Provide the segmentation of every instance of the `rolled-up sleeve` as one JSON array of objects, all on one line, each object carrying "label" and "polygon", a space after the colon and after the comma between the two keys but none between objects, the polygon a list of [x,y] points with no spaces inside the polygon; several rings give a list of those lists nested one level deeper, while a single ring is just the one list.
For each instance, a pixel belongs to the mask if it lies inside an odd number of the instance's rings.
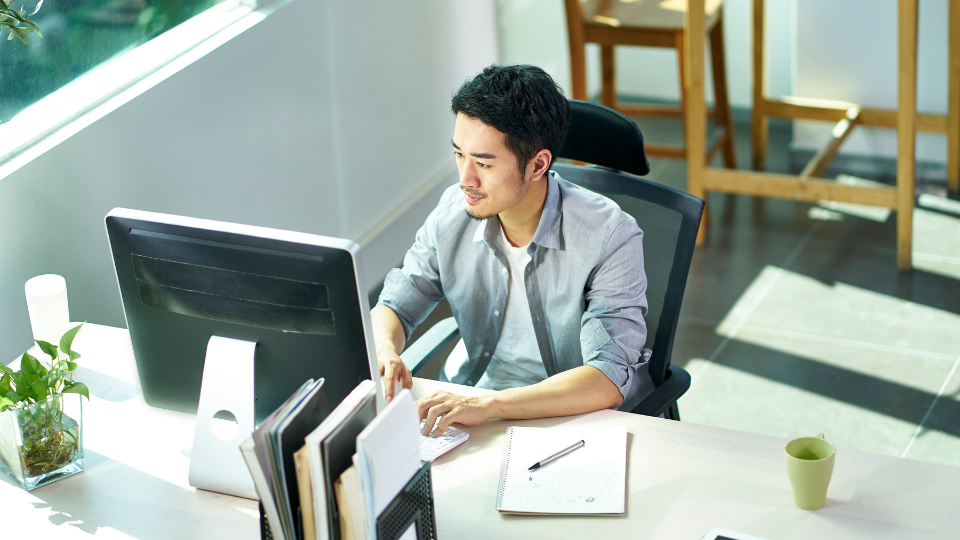
[{"label": "rolled-up sleeve", "polygon": [[586,293],[586,308],[581,321],[581,348],[584,364],[598,369],[617,385],[626,400],[638,369],[645,365],[649,355],[642,354],[647,334],[644,318],[648,308],[646,297],[646,278],[644,270],[642,241],[643,233],[632,220],[624,220],[614,229],[605,245],[602,261],[591,274]]},{"label": "rolled-up sleeve", "polygon": [[391,270],[386,277],[377,305],[388,307],[396,313],[401,322],[406,340],[409,340],[412,332],[430,313],[444,296],[440,278],[436,244],[436,226],[438,207],[430,215],[417,233],[415,242],[405,255],[402,268]]}]

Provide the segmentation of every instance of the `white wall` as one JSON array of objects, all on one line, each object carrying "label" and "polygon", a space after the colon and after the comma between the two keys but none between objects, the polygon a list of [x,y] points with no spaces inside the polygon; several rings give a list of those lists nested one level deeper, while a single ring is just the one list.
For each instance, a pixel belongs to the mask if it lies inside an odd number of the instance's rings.
[{"label": "white wall", "polygon": [[[897,105],[897,0],[803,0],[798,9],[798,61],[797,96],[843,100],[877,108],[895,109]],[[918,111],[945,114],[947,109],[947,0],[924,0],[919,3],[918,85]],[[841,152],[888,157],[896,157],[896,130],[857,127],[842,148]],[[795,123],[794,145],[799,148],[818,149],[829,137],[831,124],[805,121]],[[946,141],[944,135],[917,132],[917,160],[946,162]]]},{"label": "white wall", "polygon": [[[499,32],[500,59],[504,63],[528,63],[538,65],[552,75],[570,96],[569,48],[563,0],[497,0],[497,25]],[[679,97],[678,59],[675,50],[632,47],[617,47],[617,90],[619,94],[676,101]],[[727,0],[724,4],[724,26],[728,85],[732,106],[750,107],[752,103],[750,80],[752,65],[751,0]],[[789,95],[793,89],[793,68],[795,48],[795,10],[797,0],[767,0],[766,7],[768,90],[771,95]],[[588,45],[588,90],[592,96],[599,91],[600,70],[599,46]],[[708,99],[712,101],[712,84],[708,84]]]},{"label": "white wall", "polygon": [[[117,206],[259,225],[364,240],[367,283],[372,287],[402,256],[444,184],[455,181],[448,142],[453,123],[448,100],[461,82],[497,58],[492,0],[436,0],[412,3],[383,0],[294,0],[245,32],[99,120],[0,181],[0,358],[11,359],[30,345],[30,332],[22,284],[33,275],[58,272],[67,280],[72,319],[123,326],[122,311],[103,223],[105,213]],[[398,217],[395,210],[399,204],[410,211]]]}]

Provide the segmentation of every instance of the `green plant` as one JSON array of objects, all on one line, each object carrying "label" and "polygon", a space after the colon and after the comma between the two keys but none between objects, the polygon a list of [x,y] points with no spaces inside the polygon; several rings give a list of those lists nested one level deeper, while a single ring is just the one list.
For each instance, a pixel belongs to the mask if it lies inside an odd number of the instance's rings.
[{"label": "green plant", "polygon": [[0,380],[0,412],[26,404],[33,404],[64,393],[76,393],[86,396],[89,400],[89,393],[86,385],[73,380],[72,373],[77,367],[76,360],[82,356],[71,348],[73,340],[84,324],[80,324],[69,330],[62,336],[59,347],[45,341],[36,341],[42,351],[51,358],[48,368],[26,351],[21,358],[20,370],[16,372],[5,366],[0,365],[0,372],[4,373]]},{"label": "green plant", "polygon": [[26,45],[30,45],[30,41],[25,35],[31,33],[36,32],[39,37],[43,37],[38,25],[28,18],[32,16],[38,12],[43,3],[43,0],[39,1],[32,12],[28,14],[22,5],[19,11],[9,4],[16,0],[0,0],[0,25],[8,27],[10,31],[7,38],[9,40],[15,36]]},{"label": "green plant", "polygon": [[0,364],[0,413],[11,410],[17,413],[19,426],[23,435],[20,457],[28,476],[36,476],[53,471],[70,462],[79,448],[77,423],[64,414],[61,396],[65,394],[79,394],[89,399],[89,391],[85,384],[73,380],[72,373],[77,367],[76,360],[82,356],[72,349],[72,343],[83,325],[81,324],[65,332],[58,347],[45,341],[36,341],[43,352],[51,358],[49,364],[45,365],[26,351],[22,357],[19,371],[15,371]]}]

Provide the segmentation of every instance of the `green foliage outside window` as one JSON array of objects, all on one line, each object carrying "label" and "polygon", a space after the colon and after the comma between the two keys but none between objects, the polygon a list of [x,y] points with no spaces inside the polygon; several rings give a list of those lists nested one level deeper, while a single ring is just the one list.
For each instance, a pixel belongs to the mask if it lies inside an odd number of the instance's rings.
[{"label": "green foliage outside window", "polygon": [[[8,121],[20,111],[98,65],[149,40],[213,6],[223,0],[46,0],[40,10],[21,7],[20,3],[32,4],[35,0],[0,0],[3,12],[0,28],[0,123]],[[30,45],[9,37],[20,38],[12,26],[14,22]],[[16,9],[19,16],[29,20],[29,25],[7,11]],[[33,39],[41,27],[44,39]]]}]

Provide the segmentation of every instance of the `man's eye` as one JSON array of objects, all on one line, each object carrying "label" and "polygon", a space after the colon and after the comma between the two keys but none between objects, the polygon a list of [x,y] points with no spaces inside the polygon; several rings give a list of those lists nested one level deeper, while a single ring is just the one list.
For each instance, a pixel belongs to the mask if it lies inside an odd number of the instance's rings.
[{"label": "man's eye", "polygon": [[481,169],[485,169],[489,167],[489,165],[479,162],[477,162],[477,164]]},{"label": "man's eye", "polygon": [[462,153],[458,151],[454,151],[455,156],[458,158],[462,158],[463,156],[463,154]]}]

